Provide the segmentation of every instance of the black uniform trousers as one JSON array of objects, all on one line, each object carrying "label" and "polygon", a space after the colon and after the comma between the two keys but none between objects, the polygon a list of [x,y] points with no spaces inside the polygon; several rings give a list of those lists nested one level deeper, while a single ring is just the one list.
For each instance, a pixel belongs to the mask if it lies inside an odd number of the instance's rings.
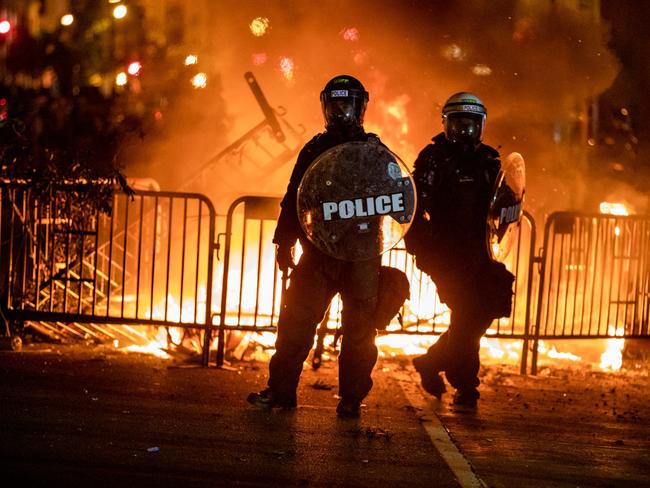
[{"label": "black uniform trousers", "polygon": [[[440,297],[449,306],[451,313],[450,327],[442,334],[436,343],[429,348],[425,356],[430,367],[435,371],[444,371],[447,379],[452,386],[460,391],[478,387],[480,383],[478,376],[480,365],[480,340],[489,327],[495,315],[490,297],[491,293],[485,290],[485,284],[483,280],[490,276],[490,269],[501,265],[489,263],[478,272],[478,270],[455,271],[450,273],[432,273],[432,277],[437,286]],[[493,283],[492,286],[499,287],[499,283]]]},{"label": "black uniform trousers", "polygon": [[490,326],[492,319],[486,317],[469,307],[461,307],[451,310],[450,326],[428,350],[426,354],[427,360],[434,371],[444,371],[447,379],[452,386],[460,391],[478,387],[480,383],[478,376],[480,365],[480,359],[479,355],[481,338]]},{"label": "black uniform trousers", "polygon": [[343,305],[342,316],[342,339],[339,360],[339,395],[347,399],[361,401],[369,392],[372,387],[371,373],[377,359],[375,312],[377,304],[380,258],[354,262],[341,261],[312,250],[303,254],[292,274],[279,319],[275,353],[271,359],[268,385],[271,391],[288,398],[295,398],[302,367],[313,345],[316,329],[336,293],[340,293]]}]

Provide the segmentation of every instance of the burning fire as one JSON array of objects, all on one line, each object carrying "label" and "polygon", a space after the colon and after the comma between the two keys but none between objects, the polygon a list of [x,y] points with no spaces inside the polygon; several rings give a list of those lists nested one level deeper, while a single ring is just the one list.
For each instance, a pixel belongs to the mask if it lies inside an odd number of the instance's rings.
[{"label": "burning fire", "polygon": [[[622,353],[624,346],[624,339],[607,339],[607,350],[601,355],[599,367],[604,370],[608,370],[617,371],[621,369],[622,365]],[[622,327],[615,329],[611,324],[608,328],[608,334],[611,336],[622,336],[624,332]]]},{"label": "burning fire", "polygon": [[[232,267],[228,281],[228,298],[226,320],[228,324],[268,326],[272,324],[272,311],[279,311],[279,294],[274,297],[270,290],[275,277],[277,290],[281,287],[280,275],[276,272],[274,245],[266,238],[261,246],[255,236],[270,233],[270,225],[248,222],[247,241],[232,248],[232,261],[239,264]],[[404,325],[419,323],[420,331],[430,327],[431,333],[422,335],[393,333],[379,336],[376,341],[382,356],[389,357],[424,354],[438,338],[438,326],[448,324],[450,319],[449,311],[437,296],[435,285],[424,275],[413,273],[411,277],[411,289],[415,290],[403,309]],[[233,332],[229,351],[235,357],[267,361],[273,351],[276,335],[271,332],[251,333]],[[206,291],[205,287],[198,290],[199,298],[185,297],[181,305],[171,295],[154,309],[152,318],[188,322],[205,315]],[[497,362],[501,364],[519,364],[523,341],[498,339],[490,336],[489,330],[487,336],[481,339],[481,355],[484,362]],[[170,358],[169,350],[188,340],[183,329],[159,327],[150,343],[144,346],[131,346],[126,350],[153,354],[162,358]],[[600,368],[607,371],[618,370],[622,367],[623,327],[610,326],[608,332],[607,347],[600,357]],[[568,351],[559,351],[557,346],[539,341],[538,348],[539,355],[554,361],[581,361],[583,357]],[[399,121],[406,118],[404,101],[384,106],[387,114]],[[336,299],[329,314],[328,328],[332,330],[339,325],[341,307],[340,300]],[[629,210],[622,204],[602,202],[601,211],[617,215],[627,215]],[[396,266],[406,257],[405,251],[393,251],[392,257],[388,253],[384,255],[384,264]],[[196,336],[189,341],[190,349],[200,352],[201,342]],[[240,235],[243,230],[243,214],[236,220],[234,233]],[[400,326],[390,325],[389,330],[398,331]],[[327,336],[326,344],[332,345],[332,336]],[[268,225],[256,230],[255,225]],[[423,312],[430,318],[423,320]],[[301,256],[298,249],[296,260]],[[257,286],[258,282],[267,286]]]},{"label": "burning fire", "polygon": [[600,213],[605,214],[611,215],[626,216],[630,215],[630,214],[626,206],[622,203],[614,203],[603,201],[599,205]]},{"label": "burning fire", "polygon": [[551,346],[550,350],[545,347],[540,340],[540,344],[537,350],[541,353],[545,353],[549,358],[554,359],[564,359],[572,361],[581,361],[582,357],[573,354],[569,352],[558,352],[555,346]]},{"label": "burning fire", "polygon": [[404,135],[408,134],[409,130],[408,122],[406,114],[406,104],[410,101],[409,96],[405,94],[395,99],[392,103],[387,105],[386,112],[391,116],[395,118],[399,122],[400,134]]},{"label": "burning fire", "polygon": [[[154,339],[146,345],[142,346],[138,345],[131,345],[125,348],[126,351],[150,354],[163,359],[170,359],[170,355],[164,350],[169,348],[167,332],[164,328],[159,328]],[[175,342],[180,340],[180,335],[177,329],[169,329],[169,334],[176,337]]]}]

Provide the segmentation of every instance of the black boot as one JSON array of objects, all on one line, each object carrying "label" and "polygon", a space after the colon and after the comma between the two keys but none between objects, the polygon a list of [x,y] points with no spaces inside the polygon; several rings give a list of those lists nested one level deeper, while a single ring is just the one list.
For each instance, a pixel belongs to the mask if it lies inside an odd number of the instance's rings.
[{"label": "black boot", "polygon": [[481,395],[476,388],[469,388],[467,389],[460,389],[456,391],[454,395],[453,404],[457,406],[469,408],[477,408],[477,401]]},{"label": "black boot", "polygon": [[295,396],[283,395],[273,392],[268,388],[258,393],[250,393],[247,398],[247,402],[259,408],[264,409],[280,408],[285,409],[296,409],[297,403]]},{"label": "black boot", "polygon": [[419,356],[412,360],[414,366],[417,372],[420,374],[422,387],[425,391],[434,396],[439,400],[446,391],[446,387],[443,379],[440,375],[440,373],[432,368],[429,363],[426,356]]},{"label": "black boot", "polygon": [[347,418],[352,419],[360,417],[361,402],[357,400],[353,400],[344,398],[341,398],[337,407],[336,410],[338,417],[343,418]]}]

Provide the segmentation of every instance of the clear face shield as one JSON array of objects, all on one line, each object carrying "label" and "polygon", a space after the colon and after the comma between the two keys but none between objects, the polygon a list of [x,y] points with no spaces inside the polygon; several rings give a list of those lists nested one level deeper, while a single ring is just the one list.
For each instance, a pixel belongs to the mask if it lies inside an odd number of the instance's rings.
[{"label": "clear face shield", "polygon": [[363,119],[366,103],[364,100],[354,97],[338,98],[328,97],[323,98],[322,106],[324,118],[328,128],[343,127],[361,127],[363,124]]},{"label": "clear face shield", "polygon": [[479,114],[461,113],[451,113],[443,117],[446,138],[451,142],[472,145],[478,144],[481,140],[484,120],[483,116]]}]

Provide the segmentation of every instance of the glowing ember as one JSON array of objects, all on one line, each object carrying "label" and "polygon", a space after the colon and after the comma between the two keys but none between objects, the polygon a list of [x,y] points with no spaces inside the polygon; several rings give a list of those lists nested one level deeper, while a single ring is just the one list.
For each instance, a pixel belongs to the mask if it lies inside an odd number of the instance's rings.
[{"label": "glowing ember", "polygon": [[[600,358],[600,368],[604,370],[619,371],[622,366],[622,352],[624,345],[624,338],[617,339],[611,338],[613,339],[607,339],[607,348]],[[624,330],[621,328],[616,329],[612,326],[608,326],[608,334],[612,336],[623,336]]]},{"label": "glowing ember", "polygon": [[270,23],[268,18],[262,17],[257,17],[251,21],[249,27],[252,34],[257,37],[260,37],[266,34],[269,28]]},{"label": "glowing ember", "polygon": [[202,89],[206,87],[207,85],[207,76],[205,73],[201,72],[192,77],[191,82],[194,88],[197,89]]},{"label": "glowing ember", "polygon": [[368,59],[368,53],[365,51],[358,51],[354,53],[353,57],[353,61],[358,65],[364,64]]},{"label": "glowing ember", "polygon": [[354,42],[359,40],[359,32],[357,28],[355,27],[345,28],[342,32],[341,30],[341,35],[342,37],[345,41]]},{"label": "glowing ember", "polygon": [[252,63],[257,66],[267,63],[268,57],[266,53],[254,53],[252,56]]},{"label": "glowing ember", "polygon": [[280,59],[280,70],[285,80],[289,81],[293,81],[294,77],[294,62],[292,58],[288,57],[284,57]]},{"label": "glowing ember", "polygon": [[443,55],[446,59],[451,60],[460,61],[465,58],[465,53],[459,45],[455,44],[448,45],[443,51]]},{"label": "glowing ember", "polygon": [[184,63],[187,66],[194,65],[198,63],[198,57],[195,55],[191,54],[187,56],[186,57]]},{"label": "glowing ember", "polygon": [[476,64],[472,69],[473,74],[477,75],[478,76],[488,76],[492,74],[492,71],[490,67],[486,65],[482,64]]}]

